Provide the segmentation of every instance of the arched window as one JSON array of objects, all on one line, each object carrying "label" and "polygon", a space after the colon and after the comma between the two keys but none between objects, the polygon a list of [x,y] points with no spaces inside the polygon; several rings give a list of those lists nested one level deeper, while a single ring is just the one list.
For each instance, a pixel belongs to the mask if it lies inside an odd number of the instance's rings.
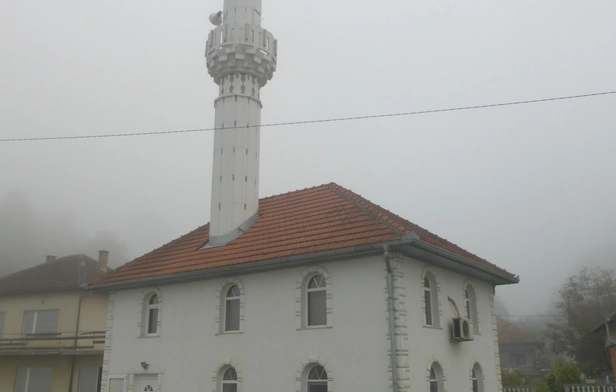
[{"label": "arched window", "polygon": [[481,368],[479,364],[477,363],[476,362],[471,370],[471,380],[472,392],[483,392],[483,376]]},{"label": "arched window", "polygon": [[444,392],[443,381],[443,377],[442,370],[439,364],[435,362],[430,368],[429,373],[429,380],[428,378],[429,386],[429,392]]},{"label": "arched window", "polygon": [[431,272],[427,272],[424,277],[423,285],[424,287],[424,321],[425,325],[430,326],[438,327],[439,325],[438,303],[437,292],[437,288],[436,281]]},{"label": "arched window", "polygon": [[146,321],[145,325],[146,329],[146,335],[158,335],[159,307],[159,298],[158,294],[154,293],[148,298],[146,310]]},{"label": "arched window", "polygon": [[308,373],[306,380],[306,392],[328,392],[327,373],[323,367],[318,365],[312,367]]},{"label": "arched window", "polygon": [[237,392],[238,388],[238,379],[236,370],[232,367],[229,367],[224,371],[221,382],[221,392]]},{"label": "arched window", "polygon": [[478,313],[477,308],[475,291],[473,285],[467,284],[464,291],[465,303],[465,317],[470,320],[473,326],[473,331],[475,335],[479,333]]},{"label": "arched window", "polygon": [[237,285],[233,285],[229,287],[226,293],[225,304],[225,322],[224,331],[240,331],[240,290]]},{"label": "arched window", "polygon": [[306,326],[320,326],[327,325],[326,287],[326,278],[322,275],[318,274],[311,277],[308,282],[306,289]]}]

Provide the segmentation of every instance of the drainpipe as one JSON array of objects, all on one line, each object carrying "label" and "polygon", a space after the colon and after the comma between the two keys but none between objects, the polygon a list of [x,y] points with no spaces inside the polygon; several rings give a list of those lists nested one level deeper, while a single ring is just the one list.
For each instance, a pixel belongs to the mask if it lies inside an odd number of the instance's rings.
[{"label": "drainpipe", "polygon": [[605,322],[607,337],[607,341],[613,344],[616,344],[616,341],[612,340],[610,335],[609,324],[610,320],[611,322],[611,318],[607,318]]},{"label": "drainpipe", "polygon": [[[78,342],[78,337],[80,322],[80,316],[82,305],[83,299],[90,296],[91,292],[87,295],[80,296],[78,305],[78,309],[76,325],[75,333],[74,346],[75,352]],[[75,367],[76,352],[72,357],[68,392],[72,392],[73,388],[73,379]]]},{"label": "drainpipe", "polygon": [[385,264],[386,262],[387,274],[388,309],[389,321],[390,347],[390,363],[392,371],[392,392],[398,392],[398,385],[396,363],[397,350],[396,345],[395,336],[394,313],[394,307],[393,302],[394,298],[393,294],[392,271],[389,256],[389,246],[386,244],[383,245]]}]

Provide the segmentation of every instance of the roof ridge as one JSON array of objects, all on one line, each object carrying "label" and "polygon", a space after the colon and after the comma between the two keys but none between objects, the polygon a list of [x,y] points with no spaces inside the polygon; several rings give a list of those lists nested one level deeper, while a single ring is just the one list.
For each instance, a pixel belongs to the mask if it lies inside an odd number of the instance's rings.
[{"label": "roof ridge", "polygon": [[328,188],[366,213],[371,217],[379,222],[401,237],[405,235],[404,228],[397,227],[398,225],[391,221],[391,219],[381,212],[374,211],[375,207],[381,208],[379,206],[351,191],[334,183],[327,184]]},{"label": "roof ridge", "polygon": [[332,185],[338,185],[333,182],[328,183],[304,188],[286,192],[272,195],[260,198],[259,201],[263,201],[281,196],[288,195],[300,192],[302,192],[314,189],[326,187]]}]

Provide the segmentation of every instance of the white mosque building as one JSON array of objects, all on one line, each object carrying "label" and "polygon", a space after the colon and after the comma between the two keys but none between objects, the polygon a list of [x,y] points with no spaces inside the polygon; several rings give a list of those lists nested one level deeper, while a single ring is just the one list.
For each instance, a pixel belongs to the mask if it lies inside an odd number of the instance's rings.
[{"label": "white mosque building", "polygon": [[220,90],[215,103],[215,134],[211,208],[211,222],[115,270],[92,286],[110,293],[101,391],[108,392],[156,391],[273,392],[391,391],[396,392],[501,391],[499,361],[494,310],[495,286],[519,282],[518,277],[334,183],[259,199],[259,163],[260,89],[271,79],[276,68],[277,42],[272,34],[261,27],[261,0],[224,0],[224,10],[209,17],[216,26],[209,34],[206,52],[208,70]]}]

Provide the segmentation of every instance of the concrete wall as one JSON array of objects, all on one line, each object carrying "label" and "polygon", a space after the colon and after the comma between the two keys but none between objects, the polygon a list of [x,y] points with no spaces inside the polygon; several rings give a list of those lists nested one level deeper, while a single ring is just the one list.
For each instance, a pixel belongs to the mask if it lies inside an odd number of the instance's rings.
[{"label": "concrete wall", "polygon": [[[328,371],[330,391],[388,391],[391,387],[391,373],[389,355],[386,271],[381,255],[358,259],[188,283],[156,286],[161,296],[160,337],[141,337],[142,300],[155,287],[118,291],[110,295],[107,340],[103,385],[104,392],[106,375],[127,376],[128,391],[134,391],[133,384],[139,374],[158,374],[160,391],[201,390],[217,391],[216,379],[219,371],[226,363],[234,366],[238,372],[240,390],[301,391],[302,372],[309,363],[320,363]],[[423,322],[423,272],[426,265],[400,256],[393,262],[396,269],[395,290],[399,299],[396,303],[396,341],[402,349],[396,371],[400,379],[401,391],[427,390],[430,363],[438,361],[443,368],[445,389],[452,391],[470,390],[470,372],[474,363],[481,364],[485,391],[498,391],[497,351],[491,285],[470,280],[458,274],[432,268],[439,284],[441,328],[424,327]],[[301,283],[303,278],[313,272],[323,273],[328,279],[328,326],[321,328],[301,328]],[[471,281],[476,289],[481,333],[472,342],[454,343],[450,341],[449,320],[454,316],[446,296],[451,296],[462,310],[463,286]],[[220,289],[230,282],[238,282],[242,289],[242,324],[240,333],[221,333],[218,323],[220,306]],[[146,372],[141,368],[141,361],[150,364]]]},{"label": "concrete wall", "polygon": [[[63,336],[75,336],[75,332],[78,312],[79,298],[85,296],[82,301],[79,332],[104,331],[106,326],[107,304],[107,295],[98,293],[91,293],[81,290],[64,292],[35,293],[25,294],[0,296],[0,312],[5,312],[5,319],[3,339],[21,338],[23,333],[24,312],[31,310],[46,310],[59,309],[58,332]],[[102,367],[103,357],[100,353],[105,347],[101,344],[95,347],[99,353],[95,355],[87,350],[81,350],[77,356],[65,355],[57,355],[58,350],[69,348],[74,345],[74,340],[52,340],[46,341],[36,341],[28,342],[28,347],[40,348],[35,355],[30,355],[25,350],[20,352],[9,352],[5,349],[0,348],[0,391],[14,391],[17,372],[20,367],[53,367],[52,392],[64,392],[69,391],[71,368],[73,368],[73,391],[77,390],[79,371],[81,367]],[[91,340],[85,340],[78,343],[85,345],[92,344]]]},{"label": "concrete wall", "polygon": [[[53,371],[51,392],[65,392],[69,391],[71,368],[73,365],[71,356],[48,355],[50,356],[26,356],[0,357],[0,391],[5,392],[10,392],[14,391],[18,368],[23,367],[51,367]],[[79,374],[81,367],[102,367],[103,361],[102,355],[94,356],[79,356],[75,357],[72,391],[78,391]]]}]

